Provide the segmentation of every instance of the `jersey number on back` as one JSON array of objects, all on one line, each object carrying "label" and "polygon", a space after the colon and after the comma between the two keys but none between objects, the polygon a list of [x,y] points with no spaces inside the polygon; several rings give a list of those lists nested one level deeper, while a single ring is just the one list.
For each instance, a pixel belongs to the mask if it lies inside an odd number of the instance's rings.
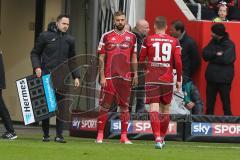
[{"label": "jersey number on back", "polygon": [[[161,61],[165,62],[170,61],[171,58],[172,46],[170,43],[163,43],[161,44],[159,42],[153,43],[152,47],[153,46],[155,49],[155,54],[154,61]],[[162,53],[161,57],[160,58],[160,53]]]}]

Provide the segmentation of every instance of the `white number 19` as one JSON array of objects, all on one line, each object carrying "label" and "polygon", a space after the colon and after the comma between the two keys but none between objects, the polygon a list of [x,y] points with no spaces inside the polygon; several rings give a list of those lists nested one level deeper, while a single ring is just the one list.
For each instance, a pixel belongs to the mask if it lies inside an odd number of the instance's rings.
[{"label": "white number 19", "polygon": [[[161,61],[165,62],[170,60],[171,56],[172,47],[170,43],[163,43],[161,47],[159,42],[157,42],[153,44],[153,46],[155,49],[155,54],[154,61]],[[161,53],[162,51],[162,55],[160,58],[160,51]],[[161,51],[160,50],[161,48]]]}]

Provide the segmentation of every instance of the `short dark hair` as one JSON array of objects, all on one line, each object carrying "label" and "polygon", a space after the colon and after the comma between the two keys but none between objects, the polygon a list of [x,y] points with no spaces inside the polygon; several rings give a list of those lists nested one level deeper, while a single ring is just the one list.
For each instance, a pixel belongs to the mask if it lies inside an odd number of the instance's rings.
[{"label": "short dark hair", "polygon": [[166,27],[167,26],[167,22],[166,18],[162,16],[158,16],[157,18],[156,16],[154,23],[157,29],[162,29]]},{"label": "short dark hair", "polygon": [[226,34],[226,30],[224,24],[220,23],[214,23],[211,28],[211,31],[215,34],[219,36],[224,36]]},{"label": "short dark hair", "polygon": [[126,14],[122,11],[116,11],[113,15],[114,17],[119,16],[125,15]]},{"label": "short dark hair", "polygon": [[180,30],[182,34],[185,30],[185,27],[183,22],[179,20],[176,20],[171,23],[171,24],[178,32]]},{"label": "short dark hair", "polygon": [[57,21],[59,21],[63,18],[67,18],[70,19],[70,16],[66,14],[61,14],[57,17]]}]

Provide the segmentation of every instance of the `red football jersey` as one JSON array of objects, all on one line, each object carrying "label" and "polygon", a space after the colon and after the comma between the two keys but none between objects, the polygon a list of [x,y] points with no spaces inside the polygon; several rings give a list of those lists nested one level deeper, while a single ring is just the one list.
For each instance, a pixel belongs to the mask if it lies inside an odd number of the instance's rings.
[{"label": "red football jersey", "polygon": [[104,72],[106,79],[118,78],[122,78],[125,80],[131,80],[131,57],[134,52],[135,54],[137,50],[136,37],[133,33],[126,31],[124,33],[120,34],[113,30],[112,30],[104,34],[103,34],[103,35],[100,41],[98,49],[98,53],[100,54],[104,54],[106,55]]},{"label": "red football jersey", "polygon": [[155,35],[148,36],[143,43],[140,55],[140,63],[144,63],[147,58],[147,63],[145,79],[145,83],[148,84],[173,84],[173,68],[176,68],[177,74],[177,81],[180,82],[181,80],[182,71],[181,52],[181,48],[178,40],[166,34],[153,34]]}]

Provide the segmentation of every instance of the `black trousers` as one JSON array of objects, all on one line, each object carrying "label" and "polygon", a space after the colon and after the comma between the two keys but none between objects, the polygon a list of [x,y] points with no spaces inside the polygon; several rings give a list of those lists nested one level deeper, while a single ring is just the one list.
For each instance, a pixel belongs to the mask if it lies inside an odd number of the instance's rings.
[{"label": "black trousers", "polygon": [[223,107],[224,115],[232,115],[231,108],[230,95],[231,87],[231,83],[219,83],[209,82],[208,80],[207,84],[206,95],[207,102],[206,107],[207,107],[206,114],[213,115],[214,113],[214,108],[216,100],[217,92],[218,94],[219,92]]},{"label": "black trousers", "polygon": [[138,85],[134,88],[132,89],[131,93],[130,102],[130,106],[132,106],[134,102],[134,98],[136,97],[136,108],[135,112],[139,113],[140,112],[144,112],[145,110],[145,82],[144,73],[140,72],[138,72]]},{"label": "black trousers", "polygon": [[134,111],[138,113],[140,112],[144,112],[145,110],[145,104],[144,99],[145,101],[145,87],[143,86],[139,86],[135,87],[134,89],[132,89],[131,93],[130,102],[130,106],[134,105],[133,104],[134,99],[136,96],[136,111]]},{"label": "black trousers", "polygon": [[[62,110],[59,102],[62,100],[63,100],[64,96],[60,95],[61,94],[56,93],[56,97],[58,104],[58,110],[56,112],[56,136],[62,136],[62,134],[64,126],[64,119],[62,118],[63,112],[63,110]],[[49,124],[50,120],[49,118],[42,121],[42,128],[44,135],[49,136]]]},{"label": "black trousers", "polygon": [[2,119],[3,123],[5,127],[8,132],[14,132],[14,130],[12,122],[8,111],[4,102],[2,95],[2,89],[0,89],[0,116]]}]

